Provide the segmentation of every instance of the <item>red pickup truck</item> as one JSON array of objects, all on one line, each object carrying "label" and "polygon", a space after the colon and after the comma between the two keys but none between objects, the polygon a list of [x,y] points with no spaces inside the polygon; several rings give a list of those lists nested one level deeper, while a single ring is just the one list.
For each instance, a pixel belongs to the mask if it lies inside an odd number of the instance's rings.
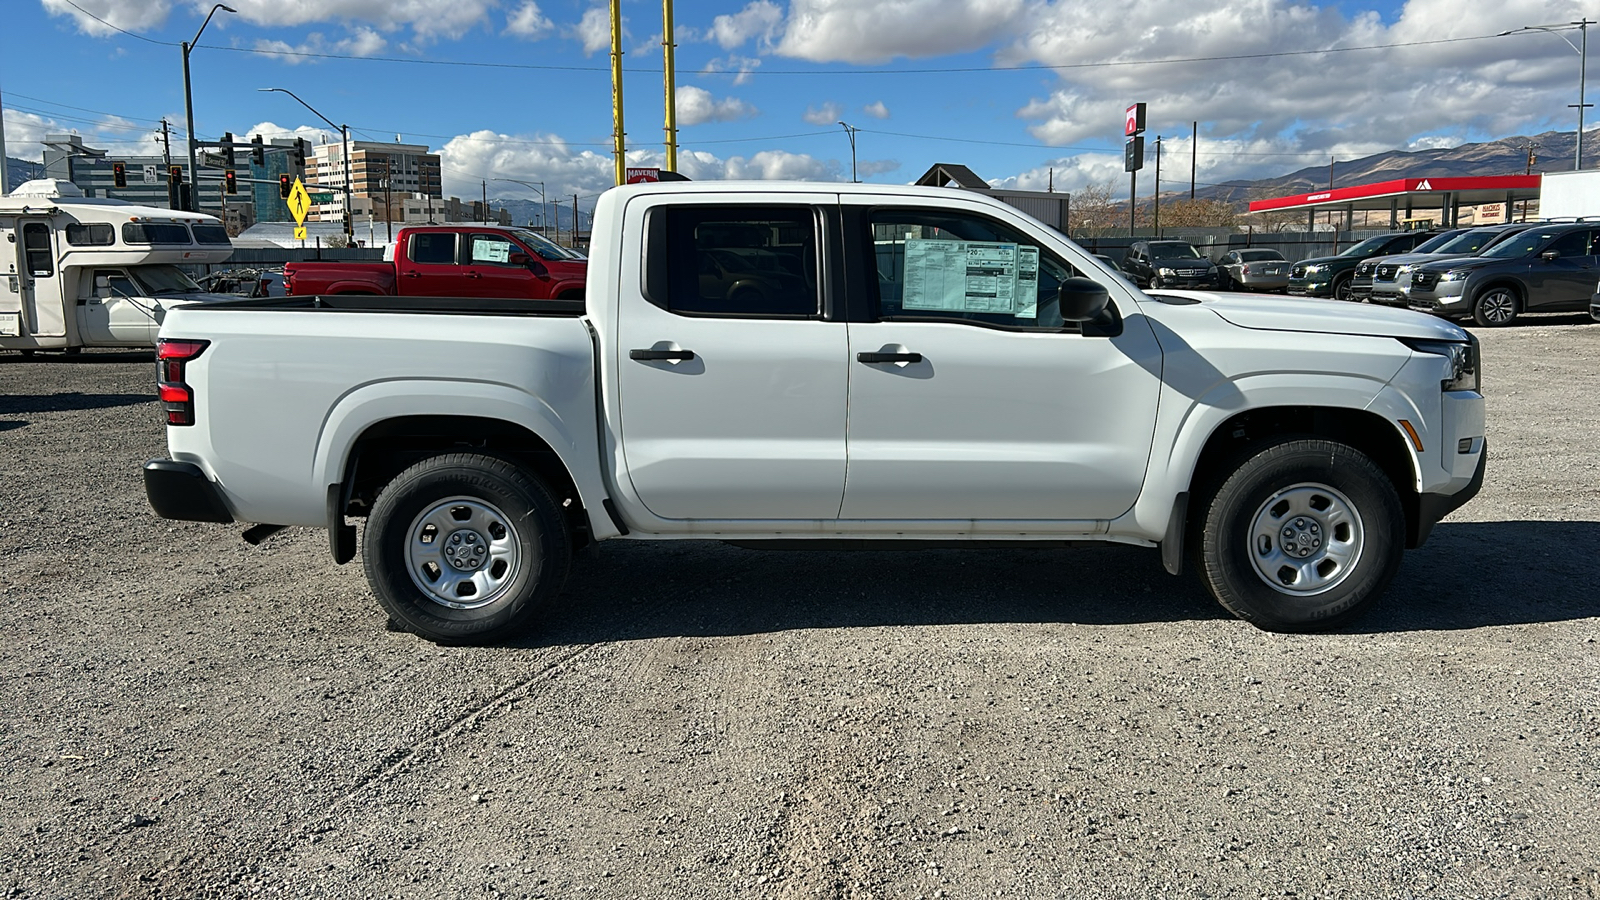
[{"label": "red pickup truck", "polygon": [[448,297],[500,297],[530,299],[583,299],[585,289],[587,258],[525,228],[473,224],[414,226],[401,229],[394,246],[393,259],[382,262],[290,262],[283,267],[287,293],[294,295],[323,295],[352,294]]}]

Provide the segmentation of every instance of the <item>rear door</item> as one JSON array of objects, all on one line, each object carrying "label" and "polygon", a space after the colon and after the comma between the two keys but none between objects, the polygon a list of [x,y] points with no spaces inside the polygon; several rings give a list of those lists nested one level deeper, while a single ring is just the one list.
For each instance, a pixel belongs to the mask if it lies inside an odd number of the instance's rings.
[{"label": "rear door", "polygon": [[[618,289],[616,378],[625,469],[635,495],[651,515],[684,523],[678,530],[696,530],[692,522],[708,520],[834,520],[838,514],[845,483],[846,324],[833,310],[832,283],[818,254],[837,207],[837,195],[776,192],[768,195],[739,193],[738,202],[719,201],[715,194],[636,199],[625,214],[624,234],[644,234],[644,271],[636,278],[623,277]],[[737,277],[702,279],[711,259],[720,258]]]},{"label": "rear door", "polygon": [[0,248],[12,248],[3,259],[3,268],[0,272],[0,337],[16,337],[23,333],[24,282],[23,251],[15,230],[0,226]]},{"label": "rear door", "polygon": [[62,298],[60,274],[55,263],[58,257],[51,222],[43,220],[19,220],[19,280],[22,314],[27,330],[36,337],[60,337],[65,335],[66,320]]},{"label": "rear door", "polygon": [[472,291],[473,284],[466,277],[458,255],[461,235],[448,231],[412,231],[407,237],[403,253],[396,253],[397,288],[396,293],[402,296],[432,296],[455,297],[476,296]]}]

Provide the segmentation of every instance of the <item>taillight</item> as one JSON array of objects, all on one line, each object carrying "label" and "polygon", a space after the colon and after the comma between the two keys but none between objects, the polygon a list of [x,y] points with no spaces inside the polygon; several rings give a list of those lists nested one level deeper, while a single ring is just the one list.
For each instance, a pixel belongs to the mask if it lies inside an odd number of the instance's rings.
[{"label": "taillight", "polygon": [[1250,274],[1250,268],[1248,264],[1242,266],[1242,274],[1246,275]]},{"label": "taillight", "polygon": [[185,367],[188,362],[198,357],[208,345],[207,341],[175,339],[159,339],[157,343],[158,393],[164,408],[168,425],[177,426],[193,425],[195,421],[193,389],[185,383]]}]

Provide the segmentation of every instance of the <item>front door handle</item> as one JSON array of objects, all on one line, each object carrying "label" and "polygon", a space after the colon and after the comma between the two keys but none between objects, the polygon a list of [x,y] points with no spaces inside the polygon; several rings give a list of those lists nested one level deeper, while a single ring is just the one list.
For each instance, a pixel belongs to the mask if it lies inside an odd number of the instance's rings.
[{"label": "front door handle", "polygon": [[922,354],[913,352],[899,353],[877,352],[858,352],[857,357],[858,362],[869,364],[896,363],[902,362],[907,363],[920,363],[924,360]]},{"label": "front door handle", "polygon": [[630,360],[645,361],[685,361],[694,359],[695,355],[692,351],[679,349],[633,349],[628,352]]},{"label": "front door handle", "polygon": [[473,271],[469,271],[464,273],[464,277],[469,278],[477,279],[482,277],[480,273]]}]

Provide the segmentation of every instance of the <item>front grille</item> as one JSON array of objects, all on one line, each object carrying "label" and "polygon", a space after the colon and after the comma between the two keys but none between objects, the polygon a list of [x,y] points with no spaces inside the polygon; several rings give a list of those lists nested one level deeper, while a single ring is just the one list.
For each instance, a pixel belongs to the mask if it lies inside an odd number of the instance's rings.
[{"label": "front grille", "polygon": [[1301,279],[1305,277],[1305,267],[1302,265],[1294,265],[1291,271],[1291,278]]},{"label": "front grille", "polygon": [[1374,269],[1374,264],[1370,262],[1363,262],[1356,268],[1356,275],[1361,276],[1371,275]]},{"label": "front grille", "polygon": [[1376,267],[1376,271],[1375,280],[1386,281],[1392,281],[1395,279],[1399,266],[1395,264],[1384,264]]},{"label": "front grille", "polygon": [[1206,273],[1206,269],[1177,269],[1176,272],[1180,277],[1191,278],[1203,277]]},{"label": "front grille", "polygon": [[1412,274],[1412,287],[1416,289],[1421,289],[1425,290],[1430,289],[1437,285],[1439,278],[1438,273],[1426,272],[1421,272]]}]

